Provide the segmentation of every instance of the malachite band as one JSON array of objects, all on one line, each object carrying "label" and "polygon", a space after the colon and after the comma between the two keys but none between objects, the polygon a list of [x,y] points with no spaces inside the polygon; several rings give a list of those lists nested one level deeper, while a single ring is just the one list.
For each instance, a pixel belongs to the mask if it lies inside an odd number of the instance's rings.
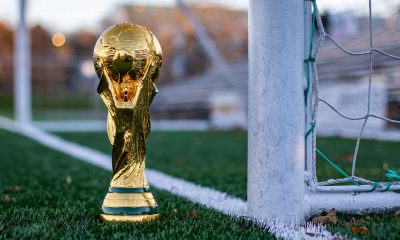
[{"label": "malachite band", "polygon": [[158,206],[150,207],[104,207],[103,205],[102,209],[105,214],[111,214],[126,215],[130,215],[153,214],[158,214],[159,212]]},{"label": "malachite band", "polygon": [[150,192],[150,188],[149,187],[139,188],[125,188],[113,187],[109,187],[109,188],[108,192],[113,193],[143,193]]}]

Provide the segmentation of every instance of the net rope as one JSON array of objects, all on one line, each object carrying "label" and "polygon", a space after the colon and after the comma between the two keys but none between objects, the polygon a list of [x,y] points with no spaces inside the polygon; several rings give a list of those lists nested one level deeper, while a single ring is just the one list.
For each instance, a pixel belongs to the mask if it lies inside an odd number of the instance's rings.
[{"label": "net rope", "polygon": [[[311,24],[312,23],[308,58],[305,60],[305,64],[307,80],[307,85],[305,93],[305,101],[306,107],[311,103],[311,120],[305,135],[306,141],[311,137],[312,151],[312,163],[310,171],[307,178],[309,186],[312,190],[319,190],[320,187],[352,183],[354,188],[347,188],[347,191],[362,191],[366,192],[375,191],[400,191],[400,179],[398,175],[392,178],[390,174],[398,174],[391,169],[386,176],[390,179],[395,179],[395,182],[376,182],[356,176],[356,166],[360,144],[367,123],[370,118],[374,118],[393,123],[400,123],[400,121],[377,115],[371,113],[371,95],[373,67],[373,52],[377,53],[393,59],[400,60],[400,56],[389,53],[380,49],[374,48],[373,43],[372,18],[372,11],[371,0],[368,0],[369,41],[369,46],[367,51],[355,52],[348,49],[343,46],[330,35],[326,33],[323,24],[317,5],[316,0],[312,1],[313,8]],[[340,50],[349,55],[358,56],[369,55],[369,64],[367,102],[367,106],[366,113],[361,116],[350,116],[345,114],[327,101],[319,97],[319,82],[316,62],[318,58],[320,50],[323,45],[325,40],[329,40]],[[359,120],[363,120],[356,142],[352,159],[351,176],[346,173],[318,149],[316,145],[316,127],[319,103],[324,104],[342,118],[353,121]],[[317,154],[319,155],[333,167],[343,175],[343,178],[332,179],[322,182],[318,182],[316,172],[316,162]],[[318,27],[318,36],[314,40],[315,28],[315,21]],[[330,190],[325,188],[326,192]]]}]

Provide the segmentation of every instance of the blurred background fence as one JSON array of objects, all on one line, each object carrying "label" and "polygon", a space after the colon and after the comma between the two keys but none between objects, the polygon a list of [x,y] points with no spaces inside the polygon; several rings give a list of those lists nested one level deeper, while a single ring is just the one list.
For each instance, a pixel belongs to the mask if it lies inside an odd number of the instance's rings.
[{"label": "blurred background fence", "polygon": [[[106,111],[96,91],[98,80],[92,65],[92,51],[98,36],[105,29],[115,23],[128,21],[149,27],[154,32],[161,44],[163,52],[163,66],[158,83],[159,93],[156,97],[152,106],[152,116],[155,121],[175,121],[171,126],[185,126],[201,129],[215,128],[220,129],[246,129],[246,110],[248,73],[247,52],[247,12],[246,1],[185,1],[202,25],[228,65],[224,71],[229,71],[233,79],[226,79],[226,74],[211,61],[191,20],[175,1],[115,1],[111,4],[104,1],[86,1],[78,10],[76,6],[77,0],[66,3],[59,9],[51,10],[55,3],[43,0],[27,0],[27,9],[31,51],[32,101],[33,121],[45,127],[51,125],[55,121],[77,120],[84,121],[89,125],[100,123],[99,129],[103,129]],[[337,50],[331,42],[326,42],[321,51],[318,67],[321,86],[321,93],[326,99],[345,111],[356,114],[362,106],[368,74],[368,57],[351,58]],[[368,35],[367,6],[364,1],[332,1],[319,2],[323,15],[323,20],[328,32],[345,46],[354,51],[368,49]],[[17,14],[17,1],[6,0],[0,11],[0,115],[13,118],[13,102],[14,36]],[[373,109],[377,114],[400,120],[400,69],[397,61],[377,56],[373,59],[373,82],[379,86],[375,92]],[[374,1],[373,26],[375,47],[397,55],[400,55],[400,0]],[[328,129],[325,134],[332,134],[352,128],[334,117],[328,109],[321,108],[319,119],[320,129]],[[379,122],[370,124],[371,128],[379,131],[396,128],[398,126]],[[89,12],[99,12],[91,23]],[[106,11],[96,9],[103,4],[108,6]],[[88,15],[85,22],[80,22],[83,13]],[[42,15],[54,16],[53,20],[39,17]],[[67,27],[63,24],[67,20],[75,24]]]}]

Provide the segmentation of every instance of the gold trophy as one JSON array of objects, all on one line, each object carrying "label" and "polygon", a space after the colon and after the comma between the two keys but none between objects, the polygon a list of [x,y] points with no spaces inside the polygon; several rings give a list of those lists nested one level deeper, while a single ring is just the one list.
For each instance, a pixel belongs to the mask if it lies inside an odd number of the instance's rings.
[{"label": "gold trophy", "polygon": [[158,206],[151,192],[144,172],[146,156],[146,144],[150,131],[150,122],[149,107],[157,91],[155,83],[158,77],[162,62],[161,48],[157,39],[149,29],[132,23],[122,23],[111,27],[102,33],[95,46],[93,56],[95,69],[100,80],[97,90],[104,102],[108,110],[107,123],[107,133],[112,146],[112,178],[108,192],[103,202],[101,218],[107,221],[137,222],[155,219],[159,216]]}]

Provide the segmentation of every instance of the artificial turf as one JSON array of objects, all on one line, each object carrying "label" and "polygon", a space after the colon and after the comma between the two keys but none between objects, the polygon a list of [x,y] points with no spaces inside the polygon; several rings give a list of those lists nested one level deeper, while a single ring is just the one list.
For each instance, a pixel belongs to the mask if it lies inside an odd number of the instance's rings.
[{"label": "artificial turf", "polygon": [[[247,138],[246,133],[241,131],[231,132],[216,132],[152,132],[149,139],[147,157],[147,166],[184,179],[217,189],[242,198],[246,200],[247,162]],[[386,168],[398,169],[400,165],[400,142],[389,142],[370,140],[362,140],[359,151],[356,172],[358,176],[365,177],[377,181],[388,181],[385,177]],[[351,169],[355,140],[339,138],[318,138],[318,148],[347,173],[351,174]],[[106,133],[59,133],[60,136],[66,139],[111,154],[111,146]],[[344,177],[318,155],[317,162],[317,178],[322,181],[331,178]]]},{"label": "artificial turf", "polygon": [[[171,175],[220,190],[240,197],[246,199],[246,190],[247,172],[246,159],[247,145],[245,144],[247,137],[243,132],[207,132],[206,134],[201,132],[152,132],[147,145],[147,167],[156,169]],[[61,133],[60,136],[67,139],[107,153],[111,153],[111,147],[106,133]]]},{"label": "artificial turf", "polygon": [[[99,220],[100,208],[111,177],[111,172],[106,171],[42,146],[36,142],[0,129],[0,239],[108,239],[112,238],[123,239],[274,239],[266,231],[242,219],[236,219],[193,203],[163,191],[152,189],[160,207],[161,216],[160,220],[144,223],[115,223],[103,222]],[[87,138],[91,142],[101,142],[95,135],[87,136],[77,134],[76,139]],[[166,153],[173,149],[172,144],[161,146]],[[99,148],[108,149],[107,142],[103,141],[104,146]]]},{"label": "artificial turf", "polygon": [[[91,98],[92,94],[83,93],[79,94],[75,93],[72,98],[70,94],[62,93],[45,94],[35,93],[34,90],[32,98],[32,112],[34,120],[55,120],[76,119],[77,115],[81,119],[87,119],[93,117],[98,117],[99,113],[97,112],[91,112],[87,110],[103,105],[100,98],[93,99]],[[0,94],[0,115],[9,118],[13,118],[13,110],[14,100],[12,94]],[[99,115],[105,117],[104,113]],[[75,114],[71,114],[72,111]]]},{"label": "artificial turf", "polygon": [[[247,165],[246,161],[247,141],[246,132],[151,132],[148,144],[148,167],[203,185],[215,188],[233,195],[246,199],[246,179]],[[388,214],[358,215],[338,214],[339,223],[335,225],[328,225],[328,230],[352,237],[357,237],[365,239],[400,239],[400,217],[388,212]],[[376,180],[385,180],[384,175],[387,167],[396,168],[400,167],[400,143],[369,140],[362,140],[360,147],[356,173],[364,177]],[[355,140],[336,138],[318,138],[318,147],[337,164],[350,174],[352,153],[354,148]],[[107,153],[111,153],[111,147],[105,133],[62,133],[62,137]],[[319,180],[323,180],[333,177],[342,177],[332,167],[320,158],[317,158]],[[368,228],[368,233],[361,235],[353,234],[351,230],[352,226],[364,226]]]}]

